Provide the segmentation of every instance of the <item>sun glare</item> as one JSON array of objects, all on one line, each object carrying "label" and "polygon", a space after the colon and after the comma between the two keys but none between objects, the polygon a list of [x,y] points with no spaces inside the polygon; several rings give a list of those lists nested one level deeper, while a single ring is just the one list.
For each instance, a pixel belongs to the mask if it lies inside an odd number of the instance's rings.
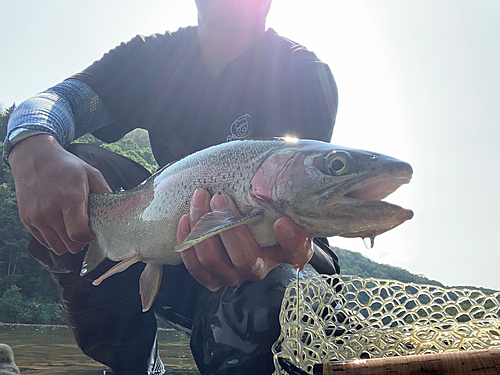
[{"label": "sun glare", "polygon": [[298,138],[289,136],[285,136],[284,139],[287,142],[292,143],[296,143],[300,140]]}]

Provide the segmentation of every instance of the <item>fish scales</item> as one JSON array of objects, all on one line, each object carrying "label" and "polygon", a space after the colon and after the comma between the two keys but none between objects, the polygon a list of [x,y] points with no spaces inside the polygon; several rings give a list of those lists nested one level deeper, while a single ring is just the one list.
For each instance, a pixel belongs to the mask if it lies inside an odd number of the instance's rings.
[{"label": "fish scales", "polygon": [[[106,278],[125,269],[136,261],[144,261],[147,266],[141,277],[141,294],[147,294],[143,299],[143,308],[148,309],[157,292],[146,291],[146,285],[155,284],[153,289],[157,288],[161,279],[161,267],[165,264],[177,265],[182,261],[179,252],[204,239],[239,225],[247,224],[259,246],[269,246],[277,243],[272,228],[273,221],[282,216],[287,216],[314,236],[374,237],[411,218],[412,212],[380,200],[402,185],[409,182],[412,172],[409,164],[380,154],[336,146],[323,142],[306,140],[290,142],[281,139],[233,141],[200,151],[163,168],[132,190],[103,195],[93,194],[89,195],[89,211],[90,225],[97,238],[89,247],[82,269],[82,274],[89,272],[105,257],[121,262],[93,283],[98,284]],[[231,196],[242,215],[221,211],[204,216],[194,228],[184,243],[178,245],[176,239],[177,224],[182,216],[189,213],[191,198],[197,188],[207,189],[211,194],[224,193]]]},{"label": "fish scales", "polygon": [[[111,260],[123,260],[139,252],[165,262],[165,247],[173,249],[177,243],[176,238],[177,224],[182,216],[189,213],[191,197],[197,188],[207,189],[211,194],[224,193],[232,197],[243,215],[251,211],[246,200],[247,191],[253,167],[262,159],[262,155],[274,145],[283,143],[270,141],[265,143],[255,142],[250,145],[240,144],[235,147],[221,148],[208,159],[197,153],[162,169],[136,188],[119,194],[107,195],[90,195],[89,213],[91,226],[102,248],[122,248],[120,253],[112,256]],[[179,264],[181,260],[179,253],[173,252],[165,264]],[[156,234],[165,233],[161,237]],[[113,225],[109,225],[112,219]]]}]

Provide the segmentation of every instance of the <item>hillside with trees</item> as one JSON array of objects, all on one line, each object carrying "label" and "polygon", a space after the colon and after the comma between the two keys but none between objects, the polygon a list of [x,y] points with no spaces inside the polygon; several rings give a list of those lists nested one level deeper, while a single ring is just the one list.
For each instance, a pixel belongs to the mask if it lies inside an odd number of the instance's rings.
[{"label": "hillside with trees", "polygon": [[[54,324],[63,323],[61,316],[56,288],[49,275],[38,262],[33,259],[27,252],[27,246],[30,236],[19,220],[13,179],[8,166],[3,163],[0,168],[0,322]],[[421,275],[415,275],[404,269],[374,262],[360,254],[339,248],[334,248],[339,256],[343,274],[357,275],[363,277],[371,277],[397,280],[408,283],[430,284],[444,286],[440,282],[428,279]],[[89,134],[75,141],[97,144],[102,147],[126,156],[140,163],[152,172],[157,168],[149,144],[147,133],[143,130],[136,130],[113,144],[105,144]],[[14,108],[13,106],[4,110],[0,109],[0,147],[4,147],[1,141],[5,137],[7,121]]]}]

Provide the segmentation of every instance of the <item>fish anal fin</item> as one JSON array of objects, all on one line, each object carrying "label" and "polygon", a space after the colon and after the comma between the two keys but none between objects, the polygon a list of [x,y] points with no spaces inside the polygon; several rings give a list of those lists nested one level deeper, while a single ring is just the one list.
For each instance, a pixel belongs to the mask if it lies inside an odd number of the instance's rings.
[{"label": "fish anal fin", "polygon": [[141,274],[139,282],[140,286],[140,291],[142,307],[142,311],[144,312],[148,311],[151,307],[156,297],[161,284],[162,276],[162,266],[151,263],[147,263],[146,266]]},{"label": "fish anal fin", "polygon": [[121,272],[125,270],[132,265],[142,260],[142,256],[139,254],[135,254],[135,255],[129,258],[122,261],[111,268],[101,276],[98,279],[94,280],[92,284],[95,286],[99,286],[102,281],[111,276]]},{"label": "fish anal fin", "polygon": [[80,276],[85,276],[99,265],[106,257],[98,241],[94,240],[94,241],[90,242],[83,261],[80,273]]},{"label": "fish anal fin", "polygon": [[237,212],[226,210],[216,210],[208,213],[201,217],[200,220],[196,222],[190,233],[182,243],[176,245],[174,249],[178,252],[185,250],[206,239],[233,228],[260,220],[264,212],[264,208],[258,207],[252,210],[248,215],[244,217]]}]

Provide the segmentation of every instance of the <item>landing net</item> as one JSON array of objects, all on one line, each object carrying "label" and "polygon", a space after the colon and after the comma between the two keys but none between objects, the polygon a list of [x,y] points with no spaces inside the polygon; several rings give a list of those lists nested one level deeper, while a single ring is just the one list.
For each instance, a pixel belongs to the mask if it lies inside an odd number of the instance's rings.
[{"label": "landing net", "polygon": [[335,361],[423,354],[432,354],[455,351],[500,348],[500,292],[489,295],[477,290],[457,289],[447,289],[430,285],[408,284],[393,280],[365,279],[354,276],[322,276],[299,280],[299,305],[297,310],[297,282],[292,282],[286,290],[280,315],[281,334],[272,349],[275,360],[275,374],[287,374],[279,366],[277,358],[281,356],[301,369],[312,373],[314,364]]}]

